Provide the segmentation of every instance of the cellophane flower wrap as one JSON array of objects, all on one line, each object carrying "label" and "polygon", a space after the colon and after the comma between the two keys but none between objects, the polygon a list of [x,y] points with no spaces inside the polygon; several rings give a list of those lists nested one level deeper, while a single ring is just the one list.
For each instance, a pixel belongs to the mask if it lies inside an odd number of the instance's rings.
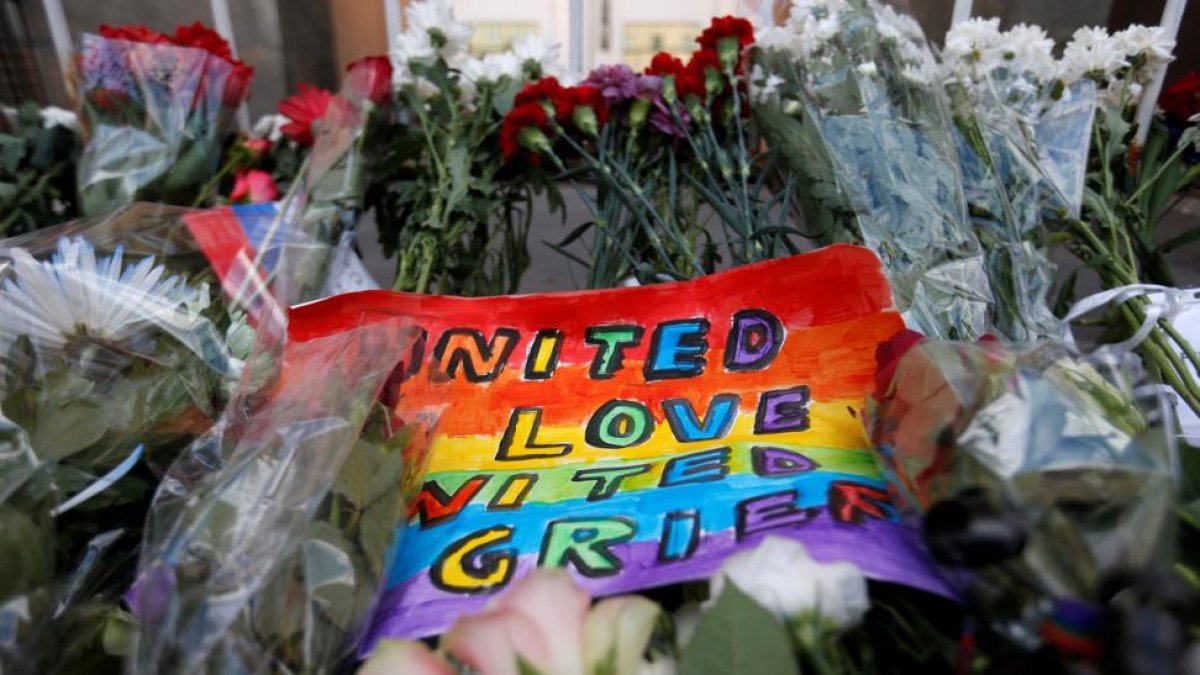
[{"label": "cellophane flower wrap", "polygon": [[[1015,521],[1027,540],[1012,565],[993,565],[980,570],[977,577],[1024,599],[995,610],[998,621],[1015,619],[1020,608],[1031,609],[1034,598],[1061,598],[1094,603],[1105,575],[1166,564],[1172,553],[1177,466],[1168,400],[1156,388],[1145,388],[1139,363],[1132,354],[1079,357],[1054,341],[1020,352],[993,340],[976,344],[927,341],[907,333],[880,347],[878,384],[869,408],[869,429],[895,502],[917,524],[939,503],[972,494]],[[974,578],[949,570],[951,579],[964,583]]]},{"label": "cellophane flower wrap", "polygon": [[7,672],[69,672],[114,666],[122,651],[129,621],[118,600],[131,581],[142,525],[156,483],[182,450],[216,419],[239,378],[254,335],[250,312],[265,312],[262,284],[247,284],[236,298],[222,294],[220,278],[183,221],[184,209],[141,204],[104,217],[72,223],[0,242],[0,530],[0,622],[7,627],[0,638],[0,666]]},{"label": "cellophane flower wrap", "polygon": [[345,249],[343,238],[353,221],[360,188],[355,157],[364,118],[351,86],[321,121],[317,142],[287,198],[259,211],[205,210],[137,203],[114,212],[0,241],[0,518],[0,553],[8,561],[0,588],[0,619],[8,628],[0,639],[0,664],[14,672],[65,672],[102,666],[116,668],[129,653],[136,620],[121,599],[133,584],[144,524],[159,483],[188,446],[215,424],[236,390],[244,401],[265,385],[280,362],[262,347],[252,369],[245,368],[256,340],[282,345],[287,305],[314,299],[330,288],[330,266]]},{"label": "cellophane flower wrap", "polygon": [[806,225],[822,243],[850,240],[863,243],[879,255],[889,273],[896,299],[910,326],[945,339],[976,339],[989,331],[993,299],[981,245],[970,224],[946,97],[935,77],[936,65],[917,23],[883,5],[863,0],[796,0],[784,25],[759,30],[752,83],[757,91],[755,114],[769,143],[782,147],[791,167],[808,180],[800,181],[797,196],[803,206]]},{"label": "cellophane flower wrap", "polygon": [[328,338],[296,343],[261,340],[237,395],[213,430],[197,441],[169,471],[155,497],[130,603],[142,625],[132,663],[135,672],[328,673],[353,656],[387,574],[389,553],[411,491],[400,488],[430,430],[431,420],[398,420],[393,414],[397,342],[417,335],[392,321],[372,324]]},{"label": "cellophane flower wrap", "polygon": [[253,71],[230,55],[228,45],[210,30],[198,24],[180,28],[173,37],[146,30],[102,27],[102,35],[84,34],[76,63],[76,86],[80,109],[80,124],[85,144],[77,172],[83,213],[90,215],[139,200],[191,205],[202,187],[217,171],[224,142],[233,131],[235,110],[246,100]]}]

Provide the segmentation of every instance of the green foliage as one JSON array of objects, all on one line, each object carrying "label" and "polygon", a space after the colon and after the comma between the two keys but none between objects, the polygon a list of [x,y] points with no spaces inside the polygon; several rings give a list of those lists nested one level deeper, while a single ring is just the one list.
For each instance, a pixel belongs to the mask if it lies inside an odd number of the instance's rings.
[{"label": "green foliage", "polygon": [[0,238],[14,236],[78,217],[79,207],[76,198],[75,173],[81,147],[78,133],[61,125],[43,128],[37,104],[25,103],[18,111],[9,128],[0,125]]},{"label": "green foliage", "polygon": [[768,611],[756,603],[732,583],[728,583],[712,607],[702,616],[694,634],[682,652],[679,663],[679,675],[723,675],[729,673],[769,673],[776,674],[799,673],[791,642],[783,625]]},{"label": "green foliage", "polygon": [[500,123],[522,83],[506,77],[498,83],[480,83],[472,107],[462,106],[459,76],[440,58],[413,65],[413,72],[439,86],[440,94],[424,98],[412,84],[400,91],[401,109],[390,116],[378,116],[367,129],[367,170],[366,208],[374,208],[385,255],[398,261],[393,290],[474,296],[514,293],[529,262],[527,243],[535,196],[543,194],[552,207],[562,207],[555,188],[537,172],[521,173],[503,163],[498,141]]}]

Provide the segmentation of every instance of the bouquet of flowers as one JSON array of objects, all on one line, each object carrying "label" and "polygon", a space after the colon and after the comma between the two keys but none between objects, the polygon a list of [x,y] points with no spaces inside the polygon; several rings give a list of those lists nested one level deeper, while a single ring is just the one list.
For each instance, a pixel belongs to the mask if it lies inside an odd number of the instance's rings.
[{"label": "bouquet of flowers", "polygon": [[220,281],[176,208],[140,205],[100,219],[69,224],[0,243],[0,515],[5,567],[0,595],[2,621],[8,628],[0,645],[0,664],[13,672],[80,672],[114,667],[125,648],[126,616],[118,598],[130,582],[142,524],[156,483],[181,450],[216,417],[241,374],[254,333],[245,312],[262,306],[261,287],[251,284],[236,298],[212,297]]},{"label": "bouquet of flowers", "polygon": [[139,26],[101,27],[99,35],[85,35],[76,63],[76,86],[85,145],[79,168],[79,187],[83,212],[91,214],[139,200],[189,205],[218,169],[222,148],[232,131],[233,113],[247,98],[254,70],[234,58],[228,45],[217,33],[198,23],[180,27],[170,36]]},{"label": "bouquet of flowers", "polygon": [[[1140,284],[1176,285],[1163,255],[1196,239],[1194,231],[1167,242],[1156,241],[1155,228],[1176,196],[1200,179],[1200,170],[1187,165],[1188,154],[1200,137],[1200,130],[1179,111],[1151,125],[1145,145],[1137,144],[1133,122],[1143,86],[1170,58],[1174,43],[1164,38],[1160,29],[1135,25],[1111,36],[1104,29],[1080,28],[1056,61],[1050,54],[1052,45],[1040,29],[1024,25],[1002,33],[996,20],[973,19],[953,27],[947,37],[945,65],[951,95],[972,113],[958,117],[966,147],[993,167],[998,191],[1010,193],[1000,217],[984,198],[971,203],[976,220],[1009,221],[1004,227],[982,227],[981,232],[1008,233],[1010,247],[1038,229],[1034,225],[1037,214],[1098,277],[1104,289]],[[1104,342],[1120,342],[1149,324],[1149,336],[1138,348],[1153,378],[1170,385],[1191,409],[1200,411],[1200,388],[1193,373],[1200,362],[1193,346],[1168,323],[1150,318],[1150,300],[1145,295],[1117,303],[1104,319]],[[1034,289],[1044,289],[1038,258],[1026,245],[1029,272],[1022,274]],[[1078,271],[1064,279],[1056,307],[1065,314],[1074,293]],[[1005,151],[997,140],[1005,125],[1010,131]],[[1017,256],[1004,263],[1015,270],[1022,267]],[[970,177],[973,162],[964,162],[964,172]],[[1017,204],[1024,204],[1025,215],[1018,216]],[[1025,164],[1034,170],[1011,170]]]},{"label": "bouquet of flowers", "polygon": [[473,58],[465,51],[471,29],[456,21],[446,0],[411,2],[406,10],[407,30],[401,34],[390,70],[395,95],[385,90],[377,103],[383,106],[369,127],[367,207],[374,207],[385,254],[398,259],[394,290],[479,295],[513,293],[529,261],[526,246],[534,194],[544,190],[554,204],[558,195],[537,172],[519,173],[504,166],[499,126],[522,83],[548,73],[558,48],[533,35],[519,38],[510,50]]},{"label": "bouquet of flowers", "polygon": [[[665,52],[656,55],[640,75],[624,65],[600,66],[577,86],[565,86],[552,77],[529,84],[515,97],[514,107],[505,118],[500,140],[508,162],[540,166],[544,157],[562,173],[553,178],[571,183],[589,210],[592,219],[576,228],[555,248],[589,268],[588,287],[610,287],[632,276],[643,282],[691,278],[715,271],[719,262],[745,264],[798,250],[789,237],[798,232],[788,227],[790,190],[767,191],[768,178],[790,183],[790,172],[779,170],[779,151],[765,146],[749,113],[749,50],[755,39],[753,26],[745,19],[730,16],[716,18],[696,39],[699,48],[684,61]],[[578,259],[563,247],[592,230],[589,260]],[[717,219],[725,241],[717,242],[706,226],[705,218]]]},{"label": "bouquet of flowers", "polygon": [[859,241],[877,253],[888,270],[898,306],[905,312],[908,324],[929,334],[951,339],[976,339],[991,330],[993,297],[981,245],[970,223],[946,99],[934,79],[935,64],[917,24],[880,4],[863,0],[795,0],[785,25],[760,30],[753,79],[759,91],[755,111],[769,143],[783,148],[791,167],[809,180],[797,187],[805,221],[819,242]]},{"label": "bouquet of flowers", "polygon": [[[983,618],[981,630],[996,631],[1012,644],[1031,651],[1045,641],[1069,657],[1106,658],[1113,664],[1124,644],[1101,645],[1101,625],[1127,619],[1128,606],[1109,599],[1147,574],[1165,572],[1173,553],[1175,490],[1178,468],[1167,398],[1158,390],[1142,388],[1143,376],[1136,357],[1089,360],[1072,355],[1060,343],[1046,342],[1028,351],[1009,349],[996,340],[973,344],[928,341],[912,332],[900,334],[879,348],[879,370],[868,422],[895,503],[924,530],[926,545],[967,599],[968,611]],[[1162,630],[1185,630],[1182,615]],[[1135,599],[1152,604],[1164,598]]]},{"label": "bouquet of flowers", "polygon": [[[137,672],[281,672],[332,673],[346,658],[352,659],[388,569],[388,555],[410,494],[398,489],[435,420],[399,420],[392,414],[395,364],[389,360],[397,335],[417,335],[386,321],[325,339],[291,344],[279,333],[259,342],[237,395],[215,427],[193,444],[165,475],[151,508],[135,586],[128,599],[142,627],[130,660]],[[329,363],[341,364],[340,377],[328,377]]]}]

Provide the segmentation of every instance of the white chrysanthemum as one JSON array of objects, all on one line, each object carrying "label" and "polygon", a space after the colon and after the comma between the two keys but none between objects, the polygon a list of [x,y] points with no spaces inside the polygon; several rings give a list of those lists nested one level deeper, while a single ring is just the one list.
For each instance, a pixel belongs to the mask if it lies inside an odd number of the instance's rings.
[{"label": "white chrysanthemum", "polygon": [[785,26],[771,25],[756,30],[755,35],[756,45],[765,49],[777,49],[784,50],[790,53],[796,53],[799,42],[799,36],[791,29]]},{"label": "white chrysanthemum", "polygon": [[1104,28],[1085,27],[1075,31],[1070,42],[1065,46],[1061,63],[1061,76],[1068,84],[1088,76],[1095,77],[1110,78],[1128,65],[1123,50],[1118,47]]},{"label": "white chrysanthemum", "polygon": [[902,39],[917,43],[924,43],[925,35],[919,23],[910,15],[898,12],[889,5],[883,5],[875,8],[876,14],[879,20],[879,31],[882,37]]},{"label": "white chrysanthemum", "polygon": [[1003,37],[999,29],[999,19],[975,17],[956,24],[947,32],[943,51],[947,60],[969,62],[985,62],[996,54],[998,48],[1003,42]]},{"label": "white chrysanthemum", "polygon": [[1135,24],[1122,31],[1113,34],[1112,41],[1125,55],[1127,60],[1131,61],[1138,56],[1142,56],[1146,59],[1142,67],[1143,73],[1147,75],[1157,67],[1173,60],[1173,52],[1176,44],[1174,40],[1168,38],[1160,26],[1153,27]]},{"label": "white chrysanthemum", "polygon": [[523,65],[531,61],[535,63],[544,71],[551,70],[558,62],[559,45],[538,35],[526,34],[515,39],[512,46],[512,52],[519,63]]},{"label": "white chrysanthemum", "polygon": [[443,55],[448,56],[464,52],[471,36],[471,27],[456,20],[450,3],[446,0],[425,0],[421,2],[411,2],[406,10],[407,28],[406,33],[415,33],[428,36],[435,32],[440,33],[447,43],[442,49]]},{"label": "white chrysanthemum", "polygon": [[53,106],[48,106],[39,110],[39,115],[43,128],[48,129],[58,126],[63,126],[69,129],[78,130],[78,120],[76,114],[72,111]]},{"label": "white chrysanthemum", "polygon": [[857,72],[861,75],[871,77],[878,75],[878,68],[875,62],[871,61],[859,63],[856,67]]},{"label": "white chrysanthemum", "polygon": [[466,58],[458,67],[464,79],[477,85],[485,82],[496,83],[505,78],[516,79],[520,78],[522,71],[522,61],[511,51],[487,54],[481,58]]},{"label": "white chrysanthemum", "polygon": [[1005,40],[1006,57],[1011,59],[1011,68],[1016,72],[1029,74],[1040,80],[1051,79],[1055,75],[1056,63],[1053,54],[1054,42],[1040,26],[1025,24],[1018,24],[1004,34]]},{"label": "white chrysanthemum", "polygon": [[207,285],[199,289],[190,288],[181,277],[167,275],[165,268],[148,256],[129,266],[125,266],[121,246],[111,256],[97,259],[93,247],[81,238],[62,237],[52,258],[40,262],[23,249],[11,249],[11,266],[0,288],[0,354],[6,353],[15,340],[26,335],[40,354],[61,352],[75,339],[110,345],[125,345],[148,326],[188,329],[209,301]]}]

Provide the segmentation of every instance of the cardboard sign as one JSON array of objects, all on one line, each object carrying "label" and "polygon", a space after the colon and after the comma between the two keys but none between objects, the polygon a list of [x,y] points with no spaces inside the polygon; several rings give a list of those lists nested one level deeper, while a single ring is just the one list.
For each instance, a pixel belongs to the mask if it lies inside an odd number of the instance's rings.
[{"label": "cardboard sign", "polygon": [[877,258],[864,248],[837,246],[812,253],[741,268],[688,282],[604,291],[475,299],[369,292],[341,296],[293,309],[291,337],[300,341],[384,318],[410,317],[420,329],[417,344],[404,360],[397,413],[403,420],[440,412],[371,636],[418,637],[442,631],[460,614],[481,609],[492,596],[537,565],[565,566],[595,595],[615,593],[706,577],[731,553],[753,546],[769,533],[797,538],[819,560],[850,560],[872,577],[945,593],[923,556],[916,535],[897,522],[861,423],[861,411],[873,383],[875,346],[903,327]]}]

